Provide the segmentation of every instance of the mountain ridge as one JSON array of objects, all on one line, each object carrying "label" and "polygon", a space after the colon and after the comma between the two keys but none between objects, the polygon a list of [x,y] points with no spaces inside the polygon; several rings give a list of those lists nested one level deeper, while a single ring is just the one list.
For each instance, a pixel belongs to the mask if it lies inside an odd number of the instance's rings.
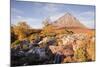
[{"label": "mountain ridge", "polygon": [[65,28],[63,27],[70,28],[88,28],[83,24],[75,17],[70,13],[65,13],[64,15],[60,17],[52,23],[51,22],[52,25],[57,27],[60,28]]}]

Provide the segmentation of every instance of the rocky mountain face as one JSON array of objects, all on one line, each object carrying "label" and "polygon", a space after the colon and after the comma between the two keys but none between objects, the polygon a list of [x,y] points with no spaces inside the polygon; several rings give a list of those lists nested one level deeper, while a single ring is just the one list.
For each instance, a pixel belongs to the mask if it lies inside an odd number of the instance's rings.
[{"label": "rocky mountain face", "polygon": [[57,20],[52,23],[52,25],[53,25],[59,28],[64,28],[62,27],[71,28],[87,28],[81,23],[80,22],[76,17],[75,17],[69,13],[67,13],[62,16]]}]

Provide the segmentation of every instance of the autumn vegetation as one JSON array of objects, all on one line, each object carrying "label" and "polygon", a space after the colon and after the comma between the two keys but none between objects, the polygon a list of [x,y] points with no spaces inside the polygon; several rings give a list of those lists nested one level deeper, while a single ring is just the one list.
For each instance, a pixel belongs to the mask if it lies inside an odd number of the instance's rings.
[{"label": "autumn vegetation", "polygon": [[[45,64],[58,63],[57,59],[54,57],[59,55],[55,55],[60,52],[62,58],[61,61],[58,62],[62,63],[77,62],[94,61],[95,59],[95,34],[94,30],[88,30],[88,31],[89,32],[85,32],[87,31],[86,29],[84,30],[80,30],[84,32],[80,32],[78,29],[78,33],[73,31],[75,31],[75,29],[73,29],[63,28],[59,29],[52,25],[47,21],[45,21],[43,22],[44,26],[42,29],[35,29],[31,27],[26,23],[28,22],[19,22],[19,23],[15,25],[11,25],[11,47],[12,65],[16,65],[14,66],[21,65],[30,65]],[[39,49],[42,48],[45,50],[46,58],[47,56],[46,60],[42,59],[43,60],[39,60],[40,58],[36,55],[38,54],[33,54],[27,55],[28,51],[30,51],[32,49]],[[34,47],[29,48],[30,45],[31,47],[31,42],[33,45],[33,41],[34,39],[34,43],[39,45],[32,46]],[[15,57],[15,54],[20,53],[20,51],[24,51],[22,53],[23,55],[18,56],[16,55]],[[24,40],[27,40],[28,43],[26,43],[22,44],[23,39]],[[16,47],[20,46],[19,47],[19,48]],[[27,45],[24,45],[25,44]],[[26,54],[23,54],[24,53]]]}]

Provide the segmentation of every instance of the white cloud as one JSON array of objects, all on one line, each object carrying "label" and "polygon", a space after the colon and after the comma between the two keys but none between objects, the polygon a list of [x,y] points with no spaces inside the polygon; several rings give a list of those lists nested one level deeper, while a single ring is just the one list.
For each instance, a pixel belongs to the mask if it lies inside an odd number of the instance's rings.
[{"label": "white cloud", "polygon": [[55,14],[55,15],[60,13],[61,11],[56,4],[46,4],[43,8],[43,10],[47,13],[48,13],[49,16],[51,16]]},{"label": "white cloud", "polygon": [[13,14],[14,13],[23,14],[24,12],[15,8],[11,8],[11,13]]},{"label": "white cloud", "polygon": [[24,21],[28,23],[26,24],[28,24],[33,28],[42,28],[41,19],[28,17],[23,17],[18,15],[17,17],[16,15],[16,19],[12,19],[12,23],[11,21],[12,24],[16,24],[21,21]]},{"label": "white cloud", "polygon": [[50,17],[51,21],[54,21],[58,19],[66,13],[60,13],[56,15],[54,15]]},{"label": "white cloud", "polygon": [[89,11],[81,13],[80,12],[79,16],[89,16],[94,17],[95,16],[95,12]]},{"label": "white cloud", "polygon": [[40,22],[42,21],[40,19],[34,18],[24,18],[26,19],[22,19],[27,22],[28,22],[29,25],[33,28],[42,28],[42,24]]},{"label": "white cloud", "polygon": [[84,12],[77,15],[77,17],[80,21],[81,22],[85,25],[90,28],[95,28],[95,12],[89,11],[85,12]]},{"label": "white cloud", "polygon": [[17,16],[16,17],[16,18],[21,19],[23,17],[19,15]]},{"label": "white cloud", "polygon": [[43,8],[47,11],[54,11],[52,12],[59,10],[58,7],[57,8],[55,4],[46,4]]}]

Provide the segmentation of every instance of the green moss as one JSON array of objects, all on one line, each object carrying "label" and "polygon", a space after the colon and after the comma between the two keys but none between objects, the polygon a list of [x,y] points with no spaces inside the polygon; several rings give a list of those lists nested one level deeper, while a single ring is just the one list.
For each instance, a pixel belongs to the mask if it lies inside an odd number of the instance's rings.
[{"label": "green moss", "polygon": [[16,41],[11,44],[17,45],[20,44],[20,40],[16,40]]}]

